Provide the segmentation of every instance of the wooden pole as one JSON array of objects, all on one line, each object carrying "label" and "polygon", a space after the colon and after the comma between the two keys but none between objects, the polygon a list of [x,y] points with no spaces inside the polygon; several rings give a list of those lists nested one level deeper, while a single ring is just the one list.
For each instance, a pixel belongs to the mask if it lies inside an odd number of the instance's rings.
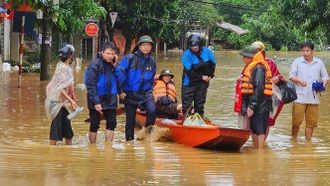
[{"label": "wooden pole", "polygon": [[20,41],[19,56],[19,63],[18,80],[18,88],[22,87],[21,86],[22,76],[22,68],[23,54],[24,44],[23,46],[24,42],[24,30],[25,20],[25,16],[22,16],[21,33]]}]

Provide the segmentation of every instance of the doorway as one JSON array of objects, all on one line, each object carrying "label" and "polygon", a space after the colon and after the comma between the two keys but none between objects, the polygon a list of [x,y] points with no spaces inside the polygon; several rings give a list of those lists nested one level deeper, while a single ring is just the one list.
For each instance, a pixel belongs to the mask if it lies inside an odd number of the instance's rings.
[{"label": "doorway", "polygon": [[86,60],[91,61],[93,58],[92,51],[93,53],[93,38],[83,38],[82,43],[82,55],[84,60]]}]

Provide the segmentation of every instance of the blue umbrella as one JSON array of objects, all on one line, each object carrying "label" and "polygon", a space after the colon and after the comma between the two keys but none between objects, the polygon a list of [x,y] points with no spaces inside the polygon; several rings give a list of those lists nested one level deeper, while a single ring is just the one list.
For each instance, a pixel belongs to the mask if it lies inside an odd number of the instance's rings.
[{"label": "blue umbrella", "polygon": [[3,8],[0,6],[0,13],[7,13],[7,10]]}]

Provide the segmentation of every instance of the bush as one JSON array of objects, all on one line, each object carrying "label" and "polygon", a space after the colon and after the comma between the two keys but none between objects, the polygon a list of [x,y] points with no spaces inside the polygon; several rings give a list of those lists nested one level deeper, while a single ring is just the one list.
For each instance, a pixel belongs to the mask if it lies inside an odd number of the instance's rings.
[{"label": "bush", "polygon": [[[38,63],[40,63],[40,50],[37,48],[33,48],[33,52],[31,52],[27,55],[26,60],[23,60],[22,65],[22,70],[23,72],[32,73],[39,73],[40,71],[40,69]],[[57,62],[58,59],[57,52],[55,49],[51,48],[52,53],[51,54],[51,62]],[[8,61],[8,63],[13,67],[17,65],[17,66],[19,65],[19,61],[11,60]]]},{"label": "bush", "polygon": [[26,61],[32,64],[36,64],[40,62],[40,51],[39,49],[35,49],[34,47],[33,52],[30,53],[27,57]]},{"label": "bush", "polygon": [[288,50],[288,46],[286,44],[285,46],[281,46],[281,47],[280,51],[285,52],[289,51]]},{"label": "bush", "polygon": [[18,65],[18,61],[12,60],[8,60],[10,61],[4,61],[7,62],[12,66]]},{"label": "bush", "polygon": [[213,45],[212,44],[213,48],[214,51],[218,51],[222,50],[222,46],[219,44],[212,43],[214,44]]}]

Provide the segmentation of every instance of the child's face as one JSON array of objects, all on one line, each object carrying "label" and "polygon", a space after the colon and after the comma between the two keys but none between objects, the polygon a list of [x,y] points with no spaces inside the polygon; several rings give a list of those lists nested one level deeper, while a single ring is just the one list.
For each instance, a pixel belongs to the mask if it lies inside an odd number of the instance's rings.
[{"label": "child's face", "polygon": [[163,77],[162,75],[162,79],[165,83],[169,83],[171,81],[172,77],[173,76],[168,75],[164,75]]},{"label": "child's face", "polygon": [[102,55],[104,59],[108,62],[112,62],[115,58],[116,54],[115,51],[110,48],[105,49],[107,50],[102,51]]}]

